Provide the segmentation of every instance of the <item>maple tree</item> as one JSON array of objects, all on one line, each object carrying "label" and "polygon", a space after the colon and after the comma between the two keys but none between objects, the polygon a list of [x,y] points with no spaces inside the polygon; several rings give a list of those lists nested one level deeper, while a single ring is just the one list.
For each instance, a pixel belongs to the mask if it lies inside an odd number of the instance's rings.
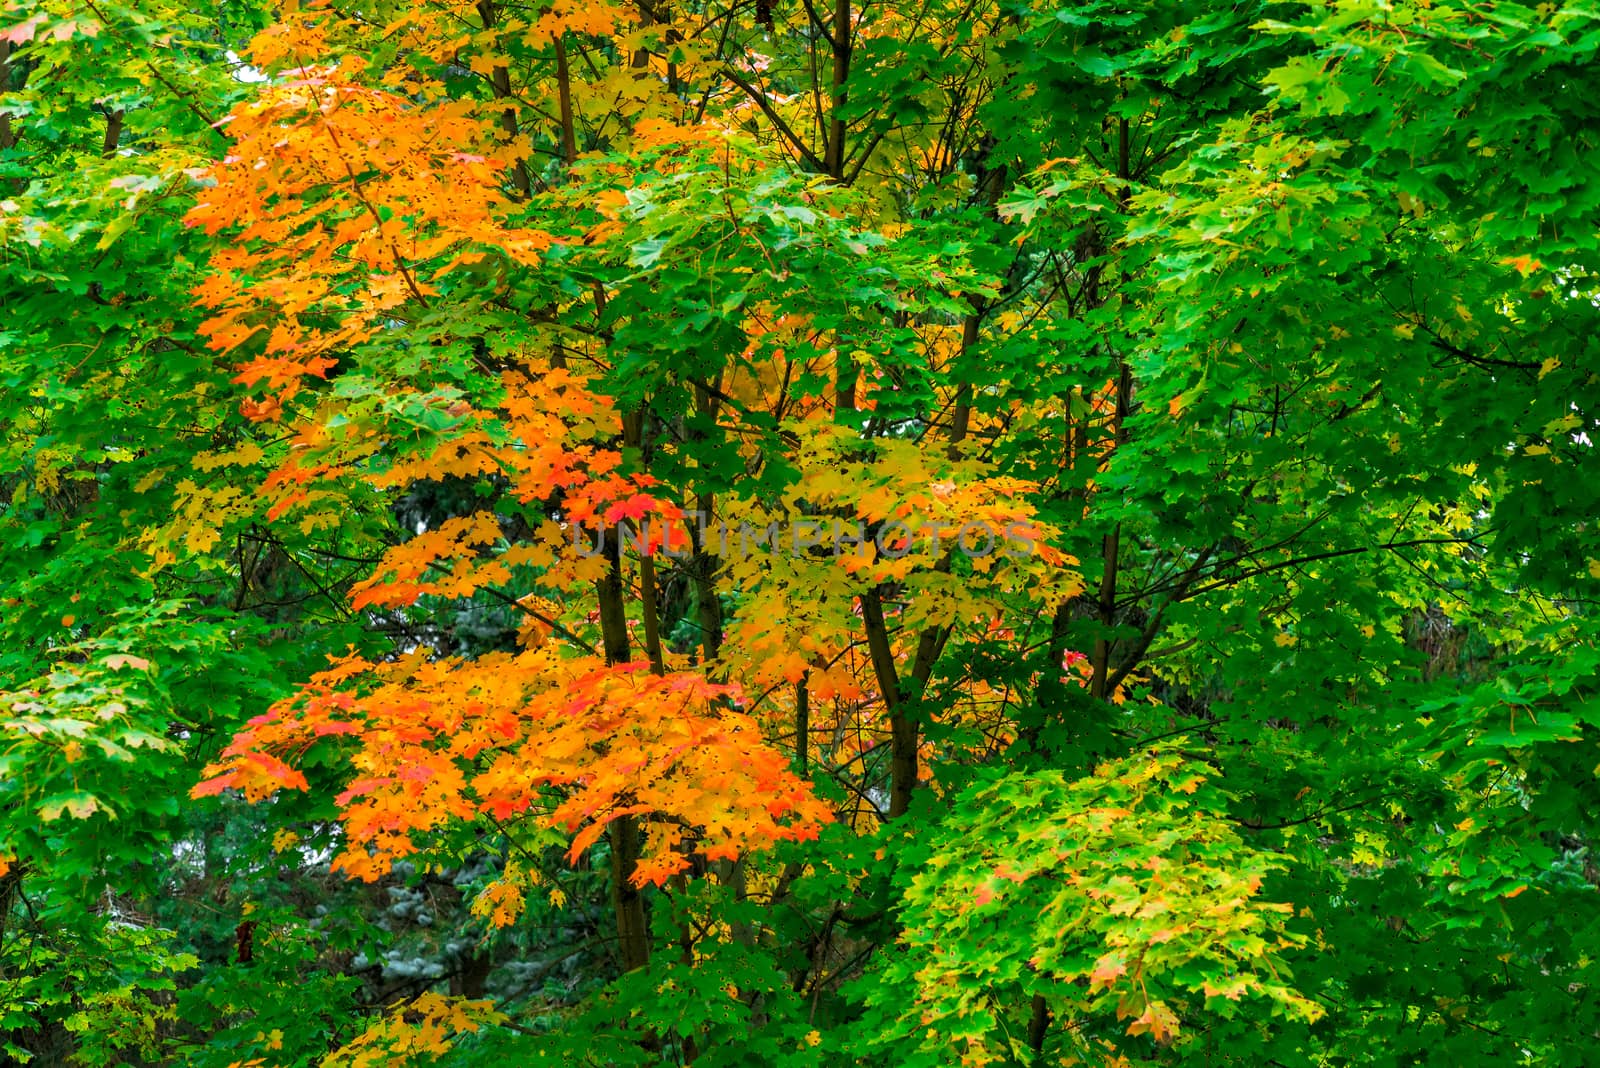
[{"label": "maple tree", "polygon": [[1594,3],[1065,3],[386,0],[367,5],[6,0],[0,11],[0,1016],[0,1061],[102,1065],[639,1064],[1583,1064],[1595,1030],[1597,633],[1600,206]]}]

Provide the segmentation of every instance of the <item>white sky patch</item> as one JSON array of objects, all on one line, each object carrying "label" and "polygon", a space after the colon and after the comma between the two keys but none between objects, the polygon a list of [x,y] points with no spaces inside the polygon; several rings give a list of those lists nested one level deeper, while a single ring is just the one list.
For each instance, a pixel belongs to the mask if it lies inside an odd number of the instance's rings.
[{"label": "white sky patch", "polygon": [[237,81],[247,84],[253,84],[267,81],[269,76],[265,73],[247,63],[232,50],[227,50],[225,56],[231,68],[232,77]]}]

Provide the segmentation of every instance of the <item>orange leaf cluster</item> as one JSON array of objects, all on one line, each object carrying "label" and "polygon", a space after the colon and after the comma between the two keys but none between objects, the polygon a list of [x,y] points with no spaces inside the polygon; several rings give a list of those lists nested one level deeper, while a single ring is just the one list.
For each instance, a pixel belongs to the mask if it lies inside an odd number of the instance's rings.
[{"label": "orange leaf cluster", "polygon": [[[468,559],[474,546],[493,545],[501,536],[498,518],[493,512],[480,511],[468,516],[448,519],[436,529],[425,532],[386,552],[374,573],[351,589],[351,606],[358,610],[372,605],[393,606],[410,604],[423,594],[448,597],[465,597],[485,585],[510,579],[510,570],[497,560],[475,568]],[[429,570],[444,559],[455,559],[454,566],[446,570],[441,568],[429,579]]]},{"label": "orange leaf cluster", "polygon": [[645,845],[632,881],[657,884],[690,867],[689,853],[727,860],[778,840],[811,838],[832,814],[788,768],[784,756],[763,741],[755,721],[739,709],[740,691],[689,673],[653,675],[644,664],[605,665],[592,657],[563,658],[547,647],[512,655],[494,654],[474,660],[430,660],[423,651],[392,663],[375,664],[354,657],[340,662],[250,724],[207,772],[196,796],[238,788],[254,799],[283,788],[308,789],[305,777],[288,763],[326,736],[349,736],[356,745],[347,758],[354,775],[339,797],[347,841],[334,866],[370,881],[419,848],[416,838],[455,820],[505,820],[529,815],[574,835],[569,852],[573,860],[595,843],[614,819],[635,815],[645,829]]},{"label": "orange leaf cluster", "polygon": [[[305,377],[326,375],[339,351],[369,337],[403,306],[426,306],[450,271],[496,254],[529,266],[553,243],[549,235],[509,224],[512,205],[501,190],[494,129],[471,100],[444,100],[420,106],[404,96],[358,83],[362,61],[348,58],[337,67],[304,70],[299,79],[267,87],[234,110],[226,127],[235,142],[230,154],[207,173],[213,184],[187,216],[188,225],[236,232],[234,242],[212,256],[213,273],[194,293],[212,313],[201,329],[216,351],[250,353],[237,378],[246,385],[265,383],[279,401],[295,395]],[[260,410],[262,419],[276,416],[275,406]]]},{"label": "orange leaf cluster", "polygon": [[[496,515],[488,510],[450,520],[386,551],[375,570],[351,590],[353,608],[407,606],[423,595],[466,598],[482,587],[509,582],[512,567],[529,563],[542,569],[542,583],[560,588],[595,579],[602,564],[588,547],[602,526],[609,529],[626,520],[656,530],[651,542],[659,547],[666,523],[683,519],[682,509],[651,494],[655,481],[649,474],[619,474],[623,454],[611,446],[621,423],[608,398],[592,392],[584,377],[552,367],[537,375],[509,371],[502,376],[503,396],[496,407],[479,411],[461,404],[462,425],[451,432],[427,437],[421,450],[411,454],[378,448],[384,436],[350,419],[345,434],[336,437],[316,423],[303,428],[285,462],[268,478],[264,489],[278,498],[269,511],[272,520],[320,495],[312,486],[355,474],[375,488],[384,489],[425,480],[488,474],[505,476],[510,493],[525,504],[558,497],[564,519],[583,526],[578,531],[547,521],[531,541],[497,548],[502,535]],[[673,547],[688,543],[686,531],[674,530]]]}]

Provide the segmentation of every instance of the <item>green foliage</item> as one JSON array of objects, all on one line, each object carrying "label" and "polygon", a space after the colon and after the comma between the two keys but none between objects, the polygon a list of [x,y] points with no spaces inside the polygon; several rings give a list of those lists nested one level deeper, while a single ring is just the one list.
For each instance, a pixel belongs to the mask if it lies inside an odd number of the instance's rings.
[{"label": "green foliage", "polygon": [[1210,769],[1187,760],[1179,743],[1097,768],[1094,775],[1073,781],[1058,771],[1013,774],[970,788],[954,801],[933,836],[900,849],[907,875],[901,898],[902,947],[882,974],[868,973],[862,980],[873,1044],[895,1051],[901,1063],[979,1062],[1027,1057],[1028,1011],[1077,1022],[1061,1056],[1094,1057],[1115,1044],[1124,1019],[1127,1034],[1168,1042],[1177,1030],[1177,1006],[1190,1003],[1224,1019],[1261,1004],[1256,1017],[1286,1012],[1314,1021],[1323,1011],[1290,988],[1285,953],[1305,939],[1286,930],[1289,905],[1256,899],[1266,879],[1285,866],[1281,858],[1249,850],[1233,825],[1215,815],[1226,800],[1205,783]]},{"label": "green foliage", "polygon": [[[656,3],[625,6],[386,0],[367,6],[10,0],[0,26],[0,1061],[92,1065],[1249,1065],[1586,1065],[1600,1022],[1599,862],[1600,316],[1600,6],[1434,0],[1212,3]],[[783,809],[765,790],[786,763],[833,821],[744,853],[696,836],[706,822],[632,803],[626,760],[589,765],[591,851],[547,817],[573,793],[524,751],[503,777],[527,792],[485,809],[456,786],[496,762],[533,717],[512,667],[441,699],[350,711],[342,679],[305,682],[347,654],[428,673],[522,650],[611,671],[619,659],[718,687],[704,722],[748,716],[762,735],[730,770],[701,734],[660,747],[683,806],[740,828]],[[1018,574],[958,553],[843,566],[825,552],[734,557],[701,538],[685,552],[563,558],[578,506],[661,522],[669,506],[739,520],[863,521],[866,537],[949,500],[1000,524],[1026,514],[1060,562]],[[423,850],[366,883],[328,867],[349,844],[352,753],[383,767]],[[274,714],[298,717],[308,744],[269,754],[306,783],[261,805],[192,795],[208,766],[239,755]],[[610,760],[692,717],[620,698],[579,749]],[[630,886],[642,836],[686,871]],[[429,554],[449,522],[479,516],[478,538]],[[385,574],[429,591],[360,601]],[[753,767],[753,797],[714,788]]]}]

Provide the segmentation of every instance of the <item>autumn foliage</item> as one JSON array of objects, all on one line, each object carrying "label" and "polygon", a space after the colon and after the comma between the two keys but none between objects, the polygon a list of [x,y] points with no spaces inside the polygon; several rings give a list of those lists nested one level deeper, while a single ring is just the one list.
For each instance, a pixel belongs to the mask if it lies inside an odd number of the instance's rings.
[{"label": "autumn foliage", "polygon": [[690,867],[690,855],[727,860],[780,839],[813,838],[831,814],[790,771],[782,754],[763,744],[757,723],[740,710],[738,688],[707,683],[699,673],[652,674],[646,662],[608,665],[593,659],[558,657],[545,648],[515,655],[487,655],[468,662],[429,658],[426,649],[389,664],[346,659],[246,726],[197,795],[237,789],[258,800],[281,788],[307,789],[306,779],[288,763],[323,738],[352,736],[360,746],[347,757],[354,777],[338,796],[348,844],[332,866],[369,881],[389,871],[393,860],[417,852],[415,839],[452,821],[535,816],[574,835],[567,857],[575,862],[619,816],[642,817],[647,841],[630,877],[637,884],[658,884]]},{"label": "autumn foliage", "polygon": [[200,3],[4,0],[0,15],[0,1064],[391,1065],[1583,1065],[1594,1032],[1597,651],[1600,205],[1592,4],[968,3],[406,0]]}]

